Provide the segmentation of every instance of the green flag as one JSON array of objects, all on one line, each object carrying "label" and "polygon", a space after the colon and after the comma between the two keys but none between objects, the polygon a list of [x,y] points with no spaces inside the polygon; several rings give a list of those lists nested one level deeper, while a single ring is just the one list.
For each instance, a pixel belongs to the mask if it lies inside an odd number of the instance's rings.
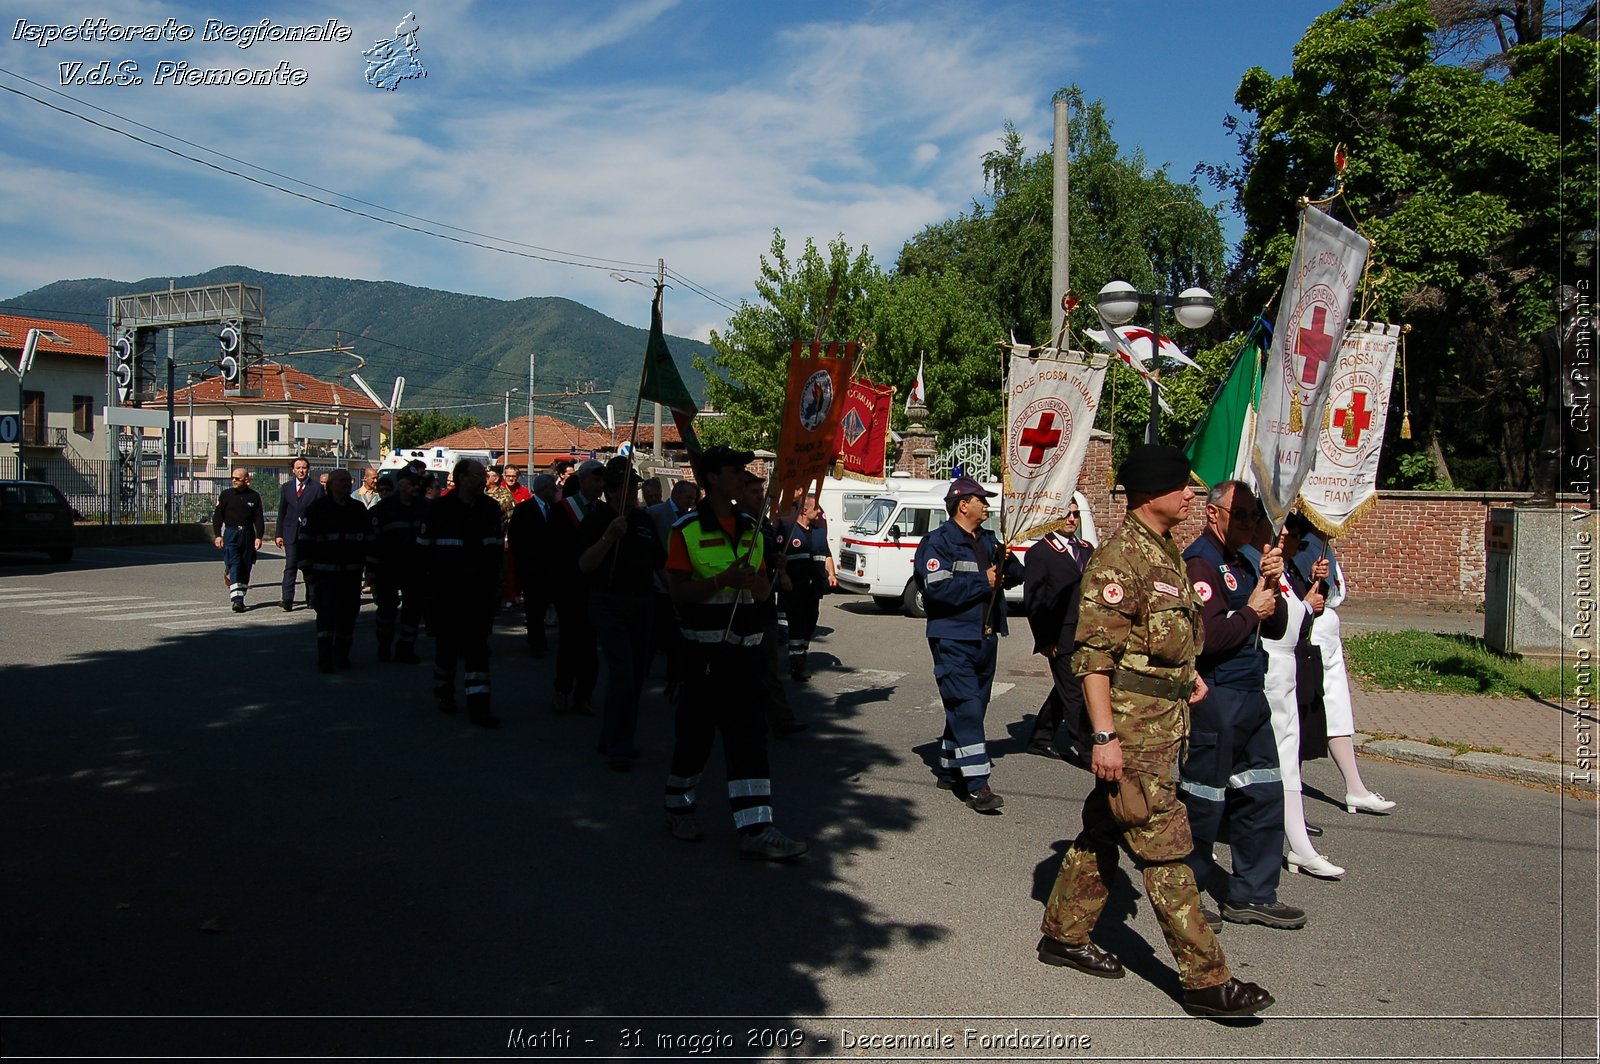
[{"label": "green flag", "polygon": [[1254,433],[1253,413],[1259,402],[1263,344],[1266,332],[1259,324],[1252,329],[1211,404],[1196,428],[1194,437],[1186,449],[1194,474],[1208,489],[1225,480],[1236,479],[1248,468]]},{"label": "green flag", "polygon": [[658,287],[652,306],[651,324],[640,391],[641,400],[659,403],[670,410],[681,437],[691,457],[699,456],[701,448],[692,425],[698,408],[682,379],[664,338],[662,323],[662,289]]}]

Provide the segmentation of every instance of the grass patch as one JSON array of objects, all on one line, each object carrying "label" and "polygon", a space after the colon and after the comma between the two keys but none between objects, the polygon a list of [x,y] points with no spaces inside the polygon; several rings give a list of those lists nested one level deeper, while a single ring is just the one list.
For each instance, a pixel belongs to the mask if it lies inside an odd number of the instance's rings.
[{"label": "grass patch", "polygon": [[1349,673],[1368,689],[1512,697],[1537,697],[1555,701],[1578,689],[1575,663],[1537,660],[1499,653],[1487,647],[1480,637],[1458,634],[1411,632],[1367,632],[1343,640]]}]

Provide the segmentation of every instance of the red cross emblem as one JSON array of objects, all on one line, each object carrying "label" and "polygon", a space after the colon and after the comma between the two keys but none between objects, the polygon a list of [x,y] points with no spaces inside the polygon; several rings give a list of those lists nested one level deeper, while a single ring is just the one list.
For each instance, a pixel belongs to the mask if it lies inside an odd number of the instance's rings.
[{"label": "red cross emblem", "polygon": [[1356,389],[1348,406],[1337,410],[1333,416],[1332,426],[1342,429],[1343,442],[1347,447],[1354,448],[1359,447],[1362,432],[1371,426],[1372,412],[1366,408],[1368,393]]},{"label": "red cross emblem", "polygon": [[1332,355],[1334,336],[1326,331],[1327,311],[1321,304],[1314,306],[1309,327],[1302,326],[1297,333],[1295,353],[1305,359],[1300,382],[1308,388],[1315,388],[1321,373],[1321,367]]},{"label": "red cross emblem", "polygon": [[1025,429],[1020,435],[1020,446],[1027,451],[1026,462],[1031,465],[1038,465],[1043,461],[1045,453],[1061,441],[1062,431],[1054,428],[1056,413],[1049,411],[1043,411],[1034,425]]}]

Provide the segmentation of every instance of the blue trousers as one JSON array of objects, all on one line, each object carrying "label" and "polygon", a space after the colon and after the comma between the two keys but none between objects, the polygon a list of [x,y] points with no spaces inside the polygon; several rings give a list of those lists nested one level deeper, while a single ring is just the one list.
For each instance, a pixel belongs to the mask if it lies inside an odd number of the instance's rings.
[{"label": "blue trousers", "polygon": [[243,600],[248,589],[255,558],[253,526],[225,526],[223,530],[223,556],[230,592],[230,598]]},{"label": "blue trousers", "polygon": [[1202,890],[1215,866],[1212,849],[1226,827],[1232,854],[1233,871],[1228,881],[1227,900],[1230,905],[1276,902],[1283,845],[1283,792],[1275,738],[1270,724],[1270,709],[1263,691],[1211,686],[1205,699],[1193,707],[1188,752],[1181,766],[1179,794],[1187,810],[1194,846],[1188,861]]},{"label": "blue trousers", "polygon": [[992,636],[979,640],[929,638],[929,644],[934,664],[934,675],[945,711],[946,723],[941,742],[940,768],[948,774],[957,792],[973,793],[987,786],[992,770],[985,738],[985,718],[996,668],[998,637]]}]

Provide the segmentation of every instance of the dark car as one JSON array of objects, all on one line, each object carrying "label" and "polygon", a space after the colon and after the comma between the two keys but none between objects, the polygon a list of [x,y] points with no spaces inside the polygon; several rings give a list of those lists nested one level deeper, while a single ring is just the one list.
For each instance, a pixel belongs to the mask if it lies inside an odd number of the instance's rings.
[{"label": "dark car", "polygon": [[61,563],[71,559],[75,544],[74,511],[60,491],[50,484],[32,481],[0,480],[0,551],[41,551],[46,553],[52,562]]}]

